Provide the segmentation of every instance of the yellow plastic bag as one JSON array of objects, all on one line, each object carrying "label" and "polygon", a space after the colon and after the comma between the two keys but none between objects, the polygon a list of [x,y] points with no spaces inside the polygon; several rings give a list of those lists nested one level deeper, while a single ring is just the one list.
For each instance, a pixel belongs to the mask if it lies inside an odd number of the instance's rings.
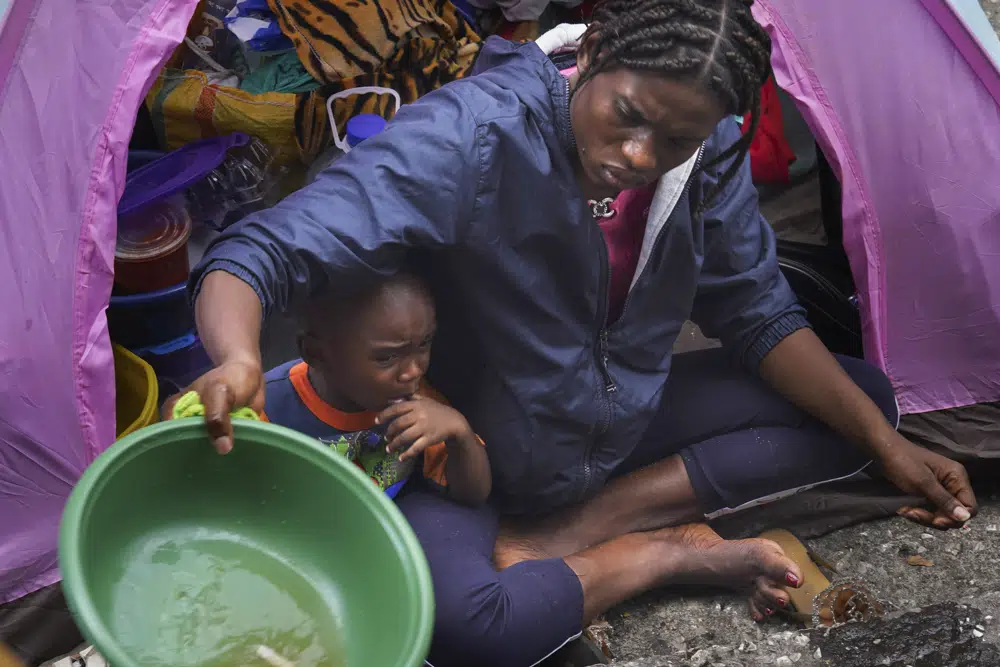
[{"label": "yellow plastic bag", "polygon": [[258,137],[271,148],[279,165],[309,164],[330,141],[331,135],[326,118],[325,99],[317,92],[299,94],[283,93],[250,94],[237,88],[212,83],[204,72],[196,70],[168,70],[162,72],[147,96],[146,103],[162,146],[169,150],[174,150],[197,140],[239,132],[243,132]]}]

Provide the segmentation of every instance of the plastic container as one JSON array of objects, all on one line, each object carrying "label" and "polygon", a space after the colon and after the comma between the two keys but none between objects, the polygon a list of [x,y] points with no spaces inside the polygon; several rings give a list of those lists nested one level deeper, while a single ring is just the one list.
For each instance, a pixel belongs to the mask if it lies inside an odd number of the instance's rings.
[{"label": "plastic container", "polygon": [[278,186],[281,176],[274,162],[274,157],[269,148],[258,138],[241,135],[247,139],[234,144],[228,151],[222,162],[202,179],[190,186],[187,191],[188,203],[193,219],[215,230],[221,230],[251,213],[273,205],[278,202]]},{"label": "plastic container", "polygon": [[126,173],[130,175],[142,167],[163,157],[165,153],[161,151],[153,150],[142,150],[137,149],[128,151]]},{"label": "plastic container", "polygon": [[[220,230],[249,213],[272,205],[278,201],[278,186],[282,174],[270,149],[259,139],[243,133],[234,134],[197,141],[140,166],[129,173],[124,194],[118,206],[119,229],[142,224],[144,208],[168,199],[177,207],[184,207],[194,223]],[[138,164],[144,157],[130,155],[130,162]]]},{"label": "plastic container", "polygon": [[188,386],[200,376],[212,369],[213,365],[197,335],[191,332],[163,344],[135,350],[135,354],[148,363],[155,372],[158,380],[160,399],[165,400]]},{"label": "plastic container", "polygon": [[158,421],[158,405],[159,401],[157,379],[152,367],[140,358],[118,344],[112,344],[115,369],[116,401],[116,437],[121,438]]},{"label": "plastic container", "polygon": [[386,120],[377,114],[360,114],[349,119],[345,128],[345,137],[341,139],[335,118],[333,108],[336,100],[362,94],[383,94],[392,96],[396,104],[394,115],[401,107],[401,98],[395,90],[379,87],[359,87],[345,90],[329,97],[327,103],[328,116],[333,136],[333,145],[326,149],[313,163],[307,171],[306,184],[313,182],[319,174],[337,159],[365,140],[382,131],[386,126]]},{"label": "plastic container", "polygon": [[193,314],[187,295],[187,281],[163,289],[148,293],[129,295],[113,294],[107,311],[111,340],[132,350],[160,345],[176,339],[192,331],[195,326]]},{"label": "plastic container", "polygon": [[[259,664],[219,653],[235,644],[265,641],[291,663],[316,665],[318,656],[304,657],[310,629],[321,647],[340,638],[343,656],[323,663],[376,667],[421,667],[428,651],[434,622],[434,601],[429,568],[419,542],[401,512],[358,467],[315,439],[272,424],[235,419],[235,449],[221,458],[210,445],[202,418],[166,421],[138,431],[110,446],[84,473],[70,495],[60,525],[59,560],[66,600],[82,633],[114,667],[145,667],[149,665]],[[299,609],[309,612],[306,624],[274,627],[276,620]],[[140,574],[152,574],[156,584],[136,585]],[[277,595],[280,607],[266,601]]]},{"label": "plastic container", "polygon": [[124,192],[118,206],[119,227],[122,220],[142,211],[144,207],[184,192],[222,164],[233,147],[249,144],[251,138],[242,132],[197,141],[169,153],[138,168],[128,175]]},{"label": "plastic container", "polygon": [[140,294],[165,289],[187,280],[190,270],[187,251],[187,241],[191,234],[192,222],[183,199],[173,197],[155,201],[128,215],[119,218],[118,233],[115,254],[115,286],[121,294]]}]

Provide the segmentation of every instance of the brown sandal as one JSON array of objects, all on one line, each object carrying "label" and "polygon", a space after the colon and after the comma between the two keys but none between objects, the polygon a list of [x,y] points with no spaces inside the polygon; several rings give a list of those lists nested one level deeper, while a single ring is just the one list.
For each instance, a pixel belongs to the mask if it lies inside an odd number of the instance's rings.
[{"label": "brown sandal", "polygon": [[803,576],[802,585],[798,588],[784,587],[793,608],[787,614],[809,627],[816,626],[827,627],[849,621],[865,621],[884,615],[888,606],[876,596],[866,584],[856,579],[841,579],[833,583],[824,573],[820,566],[838,575],[836,569],[816,553],[810,550],[788,530],[777,529],[765,532],[759,536],[777,543],[788,557],[798,565]]}]

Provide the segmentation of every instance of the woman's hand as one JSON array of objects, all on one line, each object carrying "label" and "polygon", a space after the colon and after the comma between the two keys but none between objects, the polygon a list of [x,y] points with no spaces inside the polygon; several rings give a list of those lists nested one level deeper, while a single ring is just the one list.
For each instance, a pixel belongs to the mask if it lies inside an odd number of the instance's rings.
[{"label": "woman's hand", "polygon": [[376,423],[389,424],[386,430],[387,452],[391,454],[400,451],[399,460],[404,460],[415,457],[429,447],[441,442],[446,442],[449,448],[477,443],[477,439],[468,422],[458,411],[435,400],[417,395],[410,399],[390,406],[378,415]]},{"label": "woman's hand", "polygon": [[966,470],[961,464],[912,443],[898,435],[881,450],[881,463],[885,476],[904,492],[925,497],[937,509],[933,510],[917,507],[903,507],[897,513],[917,523],[944,530],[959,527],[978,512],[978,506]]},{"label": "woman's hand", "polygon": [[233,448],[233,429],[229,414],[240,407],[249,407],[260,413],[264,408],[264,377],[260,364],[248,361],[237,360],[225,362],[199,378],[181,393],[170,398],[163,406],[162,413],[164,421],[172,418],[173,407],[179,397],[189,391],[197,391],[205,410],[206,425],[214,446],[219,454],[227,454]]}]

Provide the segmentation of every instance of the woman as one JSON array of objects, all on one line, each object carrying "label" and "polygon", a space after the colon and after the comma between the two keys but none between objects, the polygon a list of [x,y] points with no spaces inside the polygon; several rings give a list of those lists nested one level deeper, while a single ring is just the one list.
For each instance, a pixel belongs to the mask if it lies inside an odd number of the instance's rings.
[{"label": "woman", "polygon": [[[494,473],[492,508],[474,511],[415,487],[398,501],[428,555],[436,590],[437,619],[431,664],[530,666],[576,635],[587,620],[638,592],[668,583],[722,584],[751,591],[750,611],[757,620],[788,603],[781,586],[798,585],[801,573],[775,544],[761,540],[724,541],[704,524],[705,518],[859,471],[872,459],[900,489],[926,497],[934,509],[904,508],[906,517],[940,528],[958,527],[977,510],[963,467],[911,444],[894,431],[898,415],[886,377],[860,361],[833,358],[811,331],[776,263],[774,236],[759,213],[745,156],[753,132],[742,136],[732,116],[758,112],[760,88],[769,74],[769,41],[744,0],[607,0],[597,8],[576,54],[577,71],[562,73],[537,45],[489,40],[472,75],[403,108],[385,131],[333,165],[315,184],[228,230],[212,248],[192,279],[199,331],[217,367],[192,385],[202,395],[216,449],[225,454],[234,444],[226,413],[241,405],[262,406],[264,389],[258,340],[262,314],[288,308],[324,284],[349,288],[396,270],[407,256],[423,257],[440,305],[432,378],[486,441]],[[688,317],[725,344],[723,350],[671,356],[672,344]]]}]

